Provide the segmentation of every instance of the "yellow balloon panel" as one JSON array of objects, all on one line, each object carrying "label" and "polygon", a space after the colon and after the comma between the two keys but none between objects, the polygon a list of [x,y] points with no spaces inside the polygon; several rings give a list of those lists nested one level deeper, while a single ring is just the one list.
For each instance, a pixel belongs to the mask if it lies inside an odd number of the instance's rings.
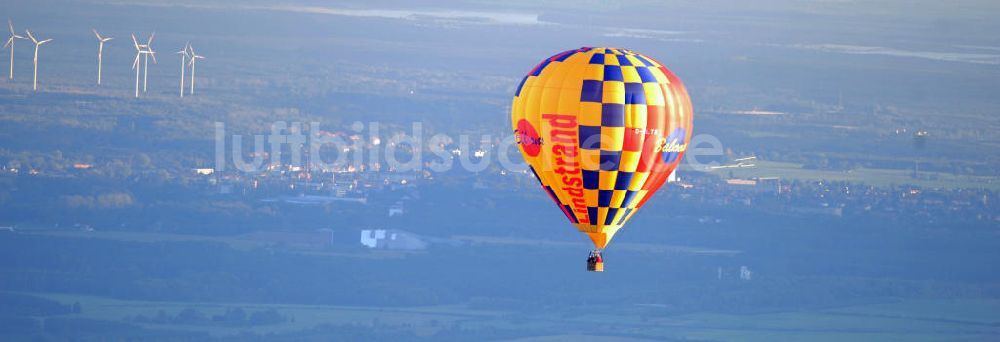
[{"label": "yellow balloon panel", "polygon": [[528,73],[517,88],[512,105],[512,126],[520,150],[545,191],[577,229],[587,234],[598,248],[604,248],[614,235],[663,184],[680,162],[690,140],[692,123],[692,111],[689,97],[681,81],[662,64],[647,56],[626,49],[585,47],[562,52],[544,60]]}]

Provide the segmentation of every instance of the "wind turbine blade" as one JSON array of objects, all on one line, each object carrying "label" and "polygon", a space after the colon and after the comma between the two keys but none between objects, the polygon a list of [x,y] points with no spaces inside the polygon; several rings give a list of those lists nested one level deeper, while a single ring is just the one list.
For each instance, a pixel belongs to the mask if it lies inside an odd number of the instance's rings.
[{"label": "wind turbine blade", "polygon": [[156,32],[153,32],[150,36],[148,40],[146,45],[149,46],[150,46],[152,42],[155,37]]},{"label": "wind turbine blade", "polygon": [[10,37],[6,42],[3,47],[5,49],[13,43],[14,37]]},{"label": "wind turbine blade", "polygon": [[47,39],[42,41],[41,41],[37,43],[39,45],[44,44],[53,40],[54,39]]},{"label": "wind turbine blade", "polygon": [[156,63],[157,65],[157,59],[156,61],[155,53],[154,51],[150,51],[149,53],[152,58],[152,59],[155,65]]},{"label": "wind turbine blade", "polygon": [[99,41],[103,41],[103,39],[96,30],[97,29],[92,29],[92,31],[95,35]]},{"label": "wind turbine blade", "polygon": [[131,34],[131,37],[133,41],[135,47],[138,51],[140,49],[139,44],[137,42],[137,38],[136,40],[135,34]]},{"label": "wind turbine blade", "polygon": [[136,68],[139,64],[140,55],[141,54],[137,53],[132,66],[132,70],[135,70]]},{"label": "wind turbine blade", "polygon": [[107,37],[102,40],[105,42],[115,39],[112,37]]},{"label": "wind turbine blade", "polygon": [[8,21],[8,25],[11,35],[16,35],[13,27],[12,22],[9,18]]},{"label": "wind turbine blade", "polygon": [[37,44],[38,42],[36,38],[34,37],[30,31],[31,30],[26,30],[26,32],[28,36],[33,42]]}]

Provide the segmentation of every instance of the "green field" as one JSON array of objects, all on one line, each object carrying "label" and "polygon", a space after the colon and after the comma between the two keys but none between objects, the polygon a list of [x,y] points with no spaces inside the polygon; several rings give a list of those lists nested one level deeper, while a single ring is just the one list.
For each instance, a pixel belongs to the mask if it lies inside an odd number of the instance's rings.
[{"label": "green field", "polygon": [[495,312],[471,310],[466,308],[445,306],[400,308],[382,308],[315,305],[260,304],[240,303],[196,303],[135,301],[80,295],[48,293],[44,294],[32,293],[36,295],[66,304],[79,303],[84,308],[82,313],[76,316],[83,318],[114,321],[124,321],[141,314],[148,317],[156,316],[160,311],[172,316],[188,308],[197,310],[209,317],[222,314],[229,308],[241,308],[248,311],[274,309],[291,319],[287,322],[262,326],[247,326],[231,327],[216,325],[140,324],[149,328],[165,328],[204,331],[216,336],[225,336],[247,331],[259,334],[297,331],[315,327],[321,324],[375,326],[409,326],[419,335],[431,334],[443,327],[461,321],[489,321],[497,318],[500,314]]},{"label": "green field", "polygon": [[[249,311],[272,308],[293,319],[288,322],[263,326],[176,325],[170,323],[169,328],[208,332],[215,336],[235,335],[242,332],[277,333],[304,330],[323,324],[395,327],[409,329],[419,336],[431,335],[445,327],[517,329],[553,332],[519,340],[526,341],[542,341],[566,339],[583,340],[617,337],[624,341],[651,339],[686,339],[716,341],[964,341],[989,340],[1000,334],[1000,322],[996,313],[1000,312],[1000,300],[905,300],[891,303],[854,306],[822,310],[743,314],[723,314],[709,313],[674,315],[659,315],[645,307],[611,309],[583,308],[576,315],[475,310],[465,306],[404,307],[397,308],[379,307],[230,303],[196,303],[135,301],[69,294],[31,293],[66,304],[80,303],[84,310],[77,317],[102,320],[123,321],[138,315],[153,316],[162,311],[171,316],[189,307],[210,316],[223,313],[227,308],[239,307]],[[169,325],[141,324],[148,328],[165,328]]]},{"label": "green field", "polygon": [[982,188],[994,190],[1000,190],[1000,178],[984,176],[958,176],[948,173],[920,171],[917,177],[913,177],[912,169],[881,169],[859,168],[845,171],[829,170],[805,169],[801,164],[793,163],[756,160],[755,167],[745,168],[733,168],[717,169],[710,172],[726,176],[731,175],[736,178],[775,177],[782,179],[816,181],[845,181],[878,186],[907,185],[914,185],[927,188],[944,188],[948,189],[967,188]]},{"label": "green field", "polygon": [[793,340],[828,341],[963,341],[990,340],[1000,333],[996,313],[1000,311],[1000,301],[994,300],[939,301],[935,300],[908,300],[893,303],[857,306],[814,312],[790,312],[753,315],[713,315],[709,314],[688,316],[692,324],[682,335],[694,339],[757,341]]}]

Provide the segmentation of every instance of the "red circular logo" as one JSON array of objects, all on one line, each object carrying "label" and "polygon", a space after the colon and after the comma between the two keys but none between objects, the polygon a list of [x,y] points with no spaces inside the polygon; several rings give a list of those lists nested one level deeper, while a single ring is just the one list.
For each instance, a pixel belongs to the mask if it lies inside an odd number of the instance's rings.
[{"label": "red circular logo", "polygon": [[521,146],[523,152],[532,157],[537,156],[540,152],[543,142],[538,133],[528,120],[522,119],[517,122],[517,128],[515,131],[515,139],[517,144]]}]

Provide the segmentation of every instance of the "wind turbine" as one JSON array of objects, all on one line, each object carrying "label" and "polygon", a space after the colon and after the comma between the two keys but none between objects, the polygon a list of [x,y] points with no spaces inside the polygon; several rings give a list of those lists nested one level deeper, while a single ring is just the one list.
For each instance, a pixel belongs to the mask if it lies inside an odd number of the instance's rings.
[{"label": "wind turbine", "polygon": [[140,61],[140,56],[144,54],[145,50],[143,49],[143,45],[139,44],[134,34],[132,34],[131,37],[133,41],[134,46],[136,50],[136,55],[132,67],[133,70],[136,70],[135,93],[135,97],[138,98],[139,96],[139,78],[141,70],[142,70],[139,63]]},{"label": "wind turbine", "polygon": [[[136,51],[136,55],[131,69],[136,70],[135,97],[139,98],[139,85],[140,71],[144,75],[148,75],[148,59],[150,55],[153,55],[154,64],[156,63],[155,54],[149,47],[156,33],[153,33],[148,40],[146,44],[140,44],[134,34],[130,34]],[[140,57],[145,57],[145,68],[144,69]],[[144,76],[143,89],[145,93],[146,85],[145,79],[149,78]]]},{"label": "wind turbine", "polygon": [[205,57],[196,54],[192,46],[189,44],[188,48],[190,52],[190,59],[189,63],[191,67],[191,77],[190,94],[194,95],[195,83],[195,65],[197,59],[204,59]]},{"label": "wind turbine", "polygon": [[26,38],[17,34],[16,33],[10,20],[8,20],[8,26],[10,31],[10,35],[9,39],[5,42],[4,48],[10,47],[10,64],[9,79],[13,79],[13,72],[14,50],[14,44],[16,39],[26,39]]},{"label": "wind turbine", "polygon": [[151,45],[152,42],[155,37],[155,32],[153,32],[148,39],[146,44],[141,46],[145,47],[146,51],[144,52],[145,56],[144,60],[143,83],[143,92],[147,92],[148,74],[148,65],[149,57],[151,56],[155,65],[157,62],[155,56],[155,51],[152,50]]},{"label": "wind turbine", "polygon": [[189,45],[191,44],[187,43],[184,48],[176,53],[181,55],[181,68],[180,91],[180,96],[182,99],[184,92],[185,68],[186,68],[187,58],[189,56],[188,51]]},{"label": "wind turbine", "polygon": [[135,96],[137,99],[139,94],[139,77],[140,69],[138,68],[139,58],[143,51],[138,43],[136,38],[134,34],[130,34],[132,39],[136,50],[136,55],[131,69],[136,70]]},{"label": "wind turbine", "polygon": [[37,90],[37,81],[38,59],[38,51],[40,46],[48,42],[52,41],[52,39],[47,39],[40,41],[35,38],[30,31],[31,30],[26,30],[27,35],[32,41],[35,45],[34,56],[34,71],[33,86],[33,90]]},{"label": "wind turbine", "polygon": [[95,30],[97,29],[92,29],[92,30],[99,41],[98,63],[98,67],[97,84],[99,85],[101,84],[102,66],[102,61],[103,47],[105,43],[113,39],[112,37],[103,37]]}]

